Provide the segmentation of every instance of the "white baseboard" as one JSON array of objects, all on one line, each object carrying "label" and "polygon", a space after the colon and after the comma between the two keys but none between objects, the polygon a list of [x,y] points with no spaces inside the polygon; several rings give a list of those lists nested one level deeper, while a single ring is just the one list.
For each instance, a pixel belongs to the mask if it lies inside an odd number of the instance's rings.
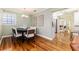
[{"label": "white baseboard", "polygon": [[2,42],[2,40],[3,38],[13,36],[11,35],[5,35],[1,37],[0,42],[0,46]]},{"label": "white baseboard", "polygon": [[3,37],[1,37],[0,40],[0,45],[1,45]]},{"label": "white baseboard", "polygon": [[5,35],[1,37],[5,38],[3,37],[9,37],[13,35]]},{"label": "white baseboard", "polygon": [[39,36],[49,40],[52,40],[52,38],[48,37],[43,35],[37,34]]},{"label": "white baseboard", "polygon": [[[49,40],[53,40],[54,39],[43,35],[37,34],[35,35],[37,35],[44,38]],[[6,35],[2,36],[2,38],[7,37],[11,37],[13,35]]]}]

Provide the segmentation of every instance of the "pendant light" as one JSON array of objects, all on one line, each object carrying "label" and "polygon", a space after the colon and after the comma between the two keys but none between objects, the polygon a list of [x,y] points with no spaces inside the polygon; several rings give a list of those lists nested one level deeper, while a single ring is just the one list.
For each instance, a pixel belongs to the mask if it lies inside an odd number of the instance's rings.
[{"label": "pendant light", "polygon": [[[23,18],[28,18],[30,16],[23,14],[20,16]],[[24,10],[25,12],[25,7]]]}]

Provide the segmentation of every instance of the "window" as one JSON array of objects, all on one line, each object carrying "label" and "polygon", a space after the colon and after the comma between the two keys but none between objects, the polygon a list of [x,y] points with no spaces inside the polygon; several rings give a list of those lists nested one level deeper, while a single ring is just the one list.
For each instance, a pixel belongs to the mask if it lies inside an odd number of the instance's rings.
[{"label": "window", "polygon": [[15,14],[11,14],[5,13],[4,15],[3,13],[2,20],[3,25],[4,24],[15,25],[16,23],[16,15]]}]

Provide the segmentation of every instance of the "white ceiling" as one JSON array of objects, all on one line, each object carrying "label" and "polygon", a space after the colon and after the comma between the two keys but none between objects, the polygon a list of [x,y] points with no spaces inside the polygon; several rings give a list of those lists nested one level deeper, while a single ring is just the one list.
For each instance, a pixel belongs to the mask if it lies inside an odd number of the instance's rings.
[{"label": "white ceiling", "polygon": [[[3,10],[7,11],[11,11],[19,13],[25,13],[30,15],[31,13],[31,15],[44,11],[48,9],[52,9],[52,11],[58,10],[62,8],[4,8]],[[37,12],[34,12],[35,11]]]},{"label": "white ceiling", "polygon": [[[33,14],[46,10],[48,8],[4,8],[6,9],[2,9],[6,11],[11,11],[19,13],[24,13],[29,14]],[[34,12],[35,11],[37,12]]]}]

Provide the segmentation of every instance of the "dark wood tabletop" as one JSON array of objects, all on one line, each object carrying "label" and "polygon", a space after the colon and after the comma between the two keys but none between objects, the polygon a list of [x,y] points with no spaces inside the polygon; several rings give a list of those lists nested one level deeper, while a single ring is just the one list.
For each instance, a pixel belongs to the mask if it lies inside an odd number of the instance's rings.
[{"label": "dark wood tabletop", "polygon": [[17,32],[26,32],[27,30],[27,28],[17,28]]}]

